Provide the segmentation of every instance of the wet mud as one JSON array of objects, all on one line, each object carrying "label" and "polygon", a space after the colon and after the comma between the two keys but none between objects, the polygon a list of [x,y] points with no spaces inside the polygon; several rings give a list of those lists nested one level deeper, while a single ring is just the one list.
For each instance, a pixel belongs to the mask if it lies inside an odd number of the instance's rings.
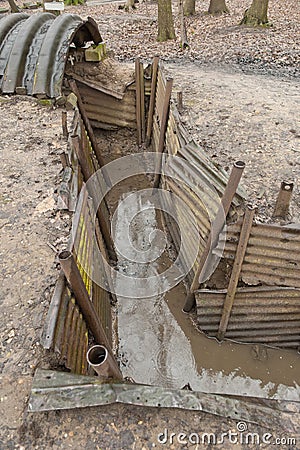
[{"label": "wet mud", "polygon": [[[161,224],[160,212],[156,210],[149,194],[146,199],[138,193],[145,189],[151,192],[151,175],[144,174],[124,180],[112,189],[108,195],[108,203],[115,216],[114,237],[118,253],[117,270],[126,277],[119,281],[118,292],[124,292],[124,296],[118,295],[116,315],[119,341],[118,346],[119,358],[123,375],[139,383],[149,384],[175,388],[189,387],[194,390],[206,392],[293,400],[298,399],[300,362],[297,351],[277,349],[265,345],[243,344],[226,340],[221,343],[213,338],[209,338],[194,327],[191,316],[183,313],[182,308],[185,302],[186,290],[182,282],[167,292],[162,273],[174,263],[171,243],[167,241],[156,246],[155,241],[157,230],[166,235]],[[107,162],[126,155],[140,151],[135,142],[135,133],[128,130],[120,130],[116,132],[105,132],[97,137]],[[127,283],[143,278],[145,285],[145,296],[141,298],[133,288],[129,297]],[[147,261],[140,258],[143,252],[147,252]]]}]

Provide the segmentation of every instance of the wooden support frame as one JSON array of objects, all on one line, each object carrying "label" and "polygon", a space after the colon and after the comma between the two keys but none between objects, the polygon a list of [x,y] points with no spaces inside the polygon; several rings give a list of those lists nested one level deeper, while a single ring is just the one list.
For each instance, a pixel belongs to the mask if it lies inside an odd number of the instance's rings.
[{"label": "wooden support frame", "polygon": [[[171,96],[172,92],[173,80],[172,78],[167,78],[166,83],[165,94],[163,106],[162,117],[160,125],[160,131],[158,147],[157,152],[158,154],[162,154],[164,149],[165,139],[168,123],[170,104]],[[161,174],[161,159],[157,165],[156,172],[153,184],[154,189],[158,188],[160,182]]]},{"label": "wooden support frame", "polygon": [[147,125],[146,138],[146,146],[149,146],[151,141],[152,132],[153,124],[153,117],[155,109],[156,90],[157,86],[157,78],[159,66],[159,58],[157,55],[153,60],[152,64],[152,68],[151,89],[149,106],[148,117]]},{"label": "wooden support frame", "polygon": [[231,204],[237,189],[243,172],[245,167],[245,163],[241,161],[236,161],[234,164],[223,195],[220,206],[215,218],[214,223],[211,227],[211,230],[214,229],[214,243],[213,240],[212,231],[210,232],[205,249],[201,256],[201,258],[188,294],[186,300],[183,310],[185,312],[189,312],[193,307],[195,302],[194,293],[199,287],[201,283],[200,279],[201,275],[205,273],[208,266],[211,253],[213,248],[217,245],[219,235],[225,225],[224,220],[226,220]]},{"label": "wooden support frame", "polygon": [[146,127],[145,118],[145,90],[144,71],[144,67],[143,63],[140,62],[140,93],[141,113],[141,137],[142,143],[145,142],[145,138],[146,130],[145,125]]},{"label": "wooden support frame", "polygon": [[138,145],[142,145],[142,121],[141,100],[141,78],[140,59],[136,57],[135,64],[135,72],[136,94],[136,113],[137,135],[137,141]]},{"label": "wooden support frame", "polygon": [[217,336],[219,340],[223,339],[225,335],[233,305],[238,283],[249,239],[252,227],[255,212],[255,208],[248,206],[245,212],[236,253],[231,275],[227,290],[226,298],[225,299]]}]

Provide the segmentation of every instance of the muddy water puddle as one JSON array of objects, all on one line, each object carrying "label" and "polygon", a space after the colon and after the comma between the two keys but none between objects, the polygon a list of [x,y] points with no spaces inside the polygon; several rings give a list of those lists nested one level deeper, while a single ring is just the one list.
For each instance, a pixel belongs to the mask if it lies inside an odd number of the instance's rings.
[{"label": "muddy water puddle", "polygon": [[[124,180],[112,189],[108,196],[109,205],[114,216],[113,227],[114,239],[118,255],[117,271],[123,277],[116,277],[119,354],[123,375],[139,383],[175,388],[189,387],[197,391],[293,400],[299,400],[300,357],[296,351],[276,349],[262,345],[242,344],[230,341],[219,342],[200,333],[194,326],[190,316],[182,312],[186,294],[183,282],[172,288],[164,275],[166,268],[172,267],[173,261],[168,252],[169,244],[162,235],[160,219],[156,206],[149,195],[140,194],[140,190],[150,190],[151,178],[144,174]],[[106,133],[105,140],[110,142],[106,156],[107,162],[124,155],[137,152],[137,147],[132,142],[132,133],[124,131]]]}]

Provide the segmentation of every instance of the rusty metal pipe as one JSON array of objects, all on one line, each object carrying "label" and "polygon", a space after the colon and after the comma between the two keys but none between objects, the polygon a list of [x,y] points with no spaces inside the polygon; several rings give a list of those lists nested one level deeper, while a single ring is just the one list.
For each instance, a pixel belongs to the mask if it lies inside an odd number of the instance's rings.
[{"label": "rusty metal pipe", "polygon": [[291,182],[287,182],[283,181],[281,184],[280,190],[277,198],[276,203],[273,214],[274,219],[275,218],[281,218],[285,219],[288,216],[289,212],[290,203],[291,201],[294,184]]},{"label": "rusty metal pipe", "polygon": [[122,379],[122,375],[114,356],[107,337],[98,316],[94,306],[90,299],[84,283],[76,263],[72,254],[70,251],[65,250],[59,253],[59,259],[62,269],[73,292],[88,327],[95,338],[96,342],[106,347],[113,361],[113,369],[115,374],[115,378]]},{"label": "rusty metal pipe", "polygon": [[102,345],[93,345],[88,351],[86,356],[88,364],[92,367],[99,376],[104,379],[113,378],[115,379],[118,378],[118,373],[115,372],[114,367],[114,361],[108,351],[106,347]]}]

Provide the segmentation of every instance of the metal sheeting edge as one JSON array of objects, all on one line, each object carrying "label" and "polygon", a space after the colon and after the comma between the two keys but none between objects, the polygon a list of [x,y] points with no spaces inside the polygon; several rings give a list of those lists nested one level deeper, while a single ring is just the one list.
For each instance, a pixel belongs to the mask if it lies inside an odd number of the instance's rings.
[{"label": "metal sheeting edge", "polygon": [[[268,401],[268,407],[262,399],[244,399],[186,390],[178,390],[152,386],[120,383],[102,384],[99,378],[74,375],[61,372],[37,369],[34,378],[28,406],[29,411],[33,412],[96,406],[118,403],[155,407],[165,407],[207,412],[215,415],[228,417],[237,420],[243,420],[271,428],[284,427],[285,431],[295,432],[299,418],[299,407],[297,403],[293,402]],[[289,407],[292,403],[292,410],[298,409],[298,413],[291,413]]]}]

